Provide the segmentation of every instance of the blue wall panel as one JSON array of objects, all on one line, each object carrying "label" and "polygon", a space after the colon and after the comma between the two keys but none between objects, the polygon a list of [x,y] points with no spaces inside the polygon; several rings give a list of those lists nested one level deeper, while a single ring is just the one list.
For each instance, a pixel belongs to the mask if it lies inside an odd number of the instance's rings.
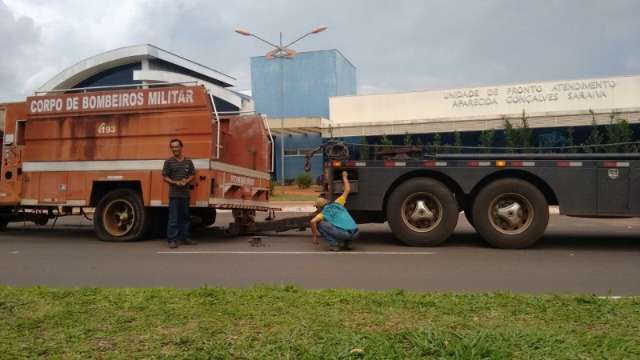
[{"label": "blue wall panel", "polygon": [[[321,51],[302,52],[292,59],[275,59],[269,60],[264,57],[255,57],[251,58],[252,92],[256,111],[271,117],[318,117],[329,118],[329,97],[339,95],[356,95],[356,69],[338,50],[324,50]],[[290,135],[285,138],[285,151],[293,153],[285,158],[285,179],[293,179],[303,171],[304,158],[288,150],[316,148],[322,141],[320,135]],[[276,136],[276,173],[279,181],[281,176],[280,165],[281,160],[280,139]],[[322,158],[319,156],[313,159],[312,176],[317,177],[322,171]]]},{"label": "blue wall panel", "polygon": [[341,53],[336,51],[335,55],[336,57],[336,78],[337,84],[335,96],[353,95],[357,94],[357,86],[356,69]]},{"label": "blue wall panel", "polygon": [[[298,134],[294,135],[286,135],[284,144],[286,153],[292,153],[285,156],[285,180],[294,180],[296,176],[304,172],[304,155],[307,149],[312,149],[318,147],[322,142],[321,134],[311,134],[305,135]],[[275,173],[280,181],[281,173],[281,137],[275,137]],[[310,174],[314,179],[322,173],[322,155],[317,155],[312,160],[312,169]]]},{"label": "blue wall panel", "polygon": [[302,117],[309,116],[329,118],[329,97],[339,95],[356,95],[356,69],[338,50],[325,50],[299,53],[294,59],[275,59],[269,60],[264,57],[255,57],[251,58],[252,93],[257,111],[271,117]]}]

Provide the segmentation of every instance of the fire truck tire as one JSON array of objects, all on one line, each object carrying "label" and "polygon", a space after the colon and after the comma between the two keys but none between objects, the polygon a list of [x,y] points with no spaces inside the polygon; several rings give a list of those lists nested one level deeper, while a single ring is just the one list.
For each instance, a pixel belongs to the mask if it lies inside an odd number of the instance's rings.
[{"label": "fire truck tire", "polygon": [[148,234],[151,227],[151,216],[149,208],[145,208],[141,197],[137,192],[130,189],[118,189],[110,192],[103,196],[99,201],[96,207],[94,218],[94,223],[96,234],[100,240],[116,242],[133,241],[141,240]]},{"label": "fire truck tire", "polygon": [[412,246],[436,246],[446,241],[453,232],[457,224],[459,214],[458,205],[451,191],[443,184],[436,180],[428,178],[413,178],[399,185],[390,195],[387,206],[387,219],[394,236],[407,245]]},{"label": "fire truck tire", "polygon": [[216,209],[212,208],[196,208],[191,210],[191,215],[199,218],[197,225],[200,227],[208,227],[214,224],[216,220]]},{"label": "fire truck tire", "polygon": [[495,247],[506,249],[520,249],[527,248],[535,244],[544,233],[548,224],[549,216],[548,204],[542,192],[529,182],[519,179],[510,178],[498,180],[489,184],[478,193],[473,205],[473,218],[476,230],[486,242]]},{"label": "fire truck tire", "polygon": [[5,231],[9,222],[7,219],[0,217],[0,231]]}]

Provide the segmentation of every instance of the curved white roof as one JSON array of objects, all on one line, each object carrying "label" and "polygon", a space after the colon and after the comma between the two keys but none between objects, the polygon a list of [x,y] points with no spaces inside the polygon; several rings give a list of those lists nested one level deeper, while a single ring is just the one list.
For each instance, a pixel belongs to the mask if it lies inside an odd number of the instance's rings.
[{"label": "curved white roof", "polygon": [[159,59],[197,73],[208,79],[209,81],[220,82],[228,86],[232,86],[236,85],[236,79],[230,76],[157,47],[149,44],[142,44],[115,49],[90,57],[79,62],[64,70],[43,85],[37,91],[44,92],[60,89],[66,89],[71,88],[82,81],[96,74],[114,67],[150,59]]}]

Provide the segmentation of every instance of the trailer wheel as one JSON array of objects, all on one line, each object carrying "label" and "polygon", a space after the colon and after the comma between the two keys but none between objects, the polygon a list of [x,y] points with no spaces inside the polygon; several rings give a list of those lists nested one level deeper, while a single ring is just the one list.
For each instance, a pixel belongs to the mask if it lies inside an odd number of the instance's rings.
[{"label": "trailer wheel", "polygon": [[98,202],[94,218],[95,231],[100,240],[107,241],[134,241],[142,239],[148,232],[150,228],[150,213],[149,209],[145,208],[140,195],[135,191],[128,189],[118,189],[110,192],[103,196]]},{"label": "trailer wheel", "polygon": [[387,207],[387,218],[393,234],[402,242],[410,246],[435,246],[441,244],[451,235],[457,224],[459,212],[457,203],[451,191],[444,185],[438,181],[428,178],[414,178],[398,186],[390,195]]},{"label": "trailer wheel", "polygon": [[463,210],[463,214],[464,213],[466,219],[471,226],[474,227],[475,227],[474,223],[472,210],[471,207],[468,207]]},{"label": "trailer wheel", "polygon": [[476,229],[486,242],[497,248],[514,249],[520,249],[532,246],[544,233],[548,224],[549,217],[548,204],[543,194],[534,186],[528,182],[518,179],[502,179],[489,184],[479,192],[473,206],[473,218]]}]

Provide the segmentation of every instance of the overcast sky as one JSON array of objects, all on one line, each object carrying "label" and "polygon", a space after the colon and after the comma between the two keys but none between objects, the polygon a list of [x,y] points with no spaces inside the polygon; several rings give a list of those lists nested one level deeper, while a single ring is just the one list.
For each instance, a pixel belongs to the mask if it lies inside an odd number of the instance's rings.
[{"label": "overcast sky", "polygon": [[263,54],[270,49],[254,39],[240,36],[232,31],[239,26],[276,42],[280,31],[284,32],[285,42],[319,25],[329,26],[327,31],[307,38],[295,47],[298,51],[337,48],[357,66],[359,93],[372,93],[424,89],[435,89],[532,81],[640,74],[640,1],[636,0],[502,0],[439,1],[335,0],[203,1],[154,0],[138,1],[0,0],[0,101],[17,100],[29,94],[53,76],[79,60],[114,48],[142,43],[150,43],[226,73],[238,79],[238,90],[250,88],[249,57]]}]

